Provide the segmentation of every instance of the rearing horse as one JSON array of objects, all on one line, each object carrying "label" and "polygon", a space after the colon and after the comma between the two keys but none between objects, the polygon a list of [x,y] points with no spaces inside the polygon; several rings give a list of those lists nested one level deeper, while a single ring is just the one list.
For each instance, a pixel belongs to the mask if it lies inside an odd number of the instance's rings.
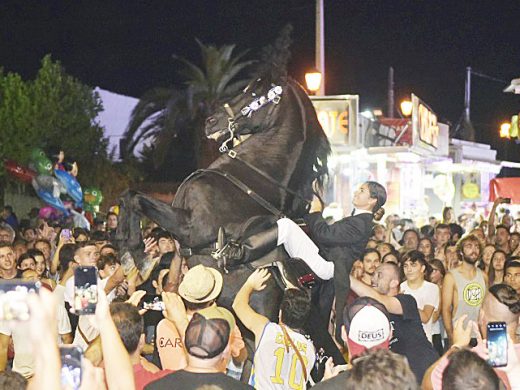
[{"label": "rearing horse", "polygon": [[[289,78],[274,80],[263,78],[251,82],[243,92],[219,108],[215,114],[206,120],[206,136],[221,142],[250,135],[247,139],[213,162],[208,169],[195,172],[182,183],[171,206],[140,193],[128,192],[122,196],[120,206],[120,219],[116,237],[128,248],[140,242],[139,217],[144,215],[173,234],[183,247],[195,248],[207,247],[216,242],[219,229],[223,227],[228,235],[236,237],[245,222],[255,216],[273,214],[278,212],[292,218],[301,217],[306,211],[313,194],[312,183],[316,180],[321,184],[327,172],[327,158],[330,152],[330,145],[319,123],[311,102],[301,85]],[[271,281],[262,293],[252,295],[252,306],[272,320],[276,320],[282,291]],[[218,302],[230,308],[234,296],[242,284],[252,271],[251,267],[239,266],[224,275],[224,289]],[[208,255],[194,255],[187,260],[190,266],[200,263],[216,267],[216,261]]]}]

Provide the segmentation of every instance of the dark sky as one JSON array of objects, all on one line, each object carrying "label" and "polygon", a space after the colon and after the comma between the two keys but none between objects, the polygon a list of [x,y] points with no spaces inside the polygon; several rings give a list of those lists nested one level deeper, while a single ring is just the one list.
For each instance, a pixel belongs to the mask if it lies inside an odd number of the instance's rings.
[{"label": "dark sky", "polygon": [[[49,52],[63,64],[68,72],[90,85],[137,97],[150,87],[176,84],[176,64],[172,59],[172,54],[182,55],[196,62],[198,51],[194,38],[219,45],[236,42],[239,50],[250,49],[252,58],[265,45],[273,41],[280,29],[288,22],[294,25],[291,71],[293,77],[303,82],[304,70],[314,64],[314,19],[315,9],[313,0],[191,0],[49,1],[1,0],[0,5],[0,64],[5,70],[17,72],[28,78],[34,77],[41,58]],[[520,1],[471,1],[325,0],[327,94],[360,94],[361,107],[385,107],[387,67],[394,66],[397,99],[413,92],[430,105],[441,117],[456,123],[463,109],[465,67],[470,66],[481,72],[507,81],[520,76]],[[474,77],[472,88],[472,117],[479,141],[490,142],[502,152],[504,145],[497,138],[499,124],[520,109],[520,97],[502,93],[504,85],[491,81]]]}]

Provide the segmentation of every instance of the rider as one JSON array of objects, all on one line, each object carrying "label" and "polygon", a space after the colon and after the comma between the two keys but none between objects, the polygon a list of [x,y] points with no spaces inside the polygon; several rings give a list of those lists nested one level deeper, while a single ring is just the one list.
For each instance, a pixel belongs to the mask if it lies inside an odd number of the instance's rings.
[{"label": "rider", "polygon": [[368,240],[372,234],[373,219],[380,220],[384,213],[383,207],[387,199],[386,191],[381,184],[371,181],[366,181],[354,194],[353,203],[354,209],[351,216],[345,218],[329,226],[321,215],[322,204],[316,196],[312,203],[310,213],[304,217],[312,235],[312,241],[291,219],[283,218],[277,221],[277,225],[268,230],[250,237],[242,242],[241,259],[256,258],[265,253],[276,245],[283,245],[285,249],[291,258],[300,258],[306,262],[318,277],[325,280],[333,279],[333,282],[325,282],[321,287],[321,291],[314,296],[319,296],[322,314],[328,317],[331,311],[334,294],[336,298],[336,313],[342,313],[350,286],[349,276],[353,263],[358,258],[365,248]]}]

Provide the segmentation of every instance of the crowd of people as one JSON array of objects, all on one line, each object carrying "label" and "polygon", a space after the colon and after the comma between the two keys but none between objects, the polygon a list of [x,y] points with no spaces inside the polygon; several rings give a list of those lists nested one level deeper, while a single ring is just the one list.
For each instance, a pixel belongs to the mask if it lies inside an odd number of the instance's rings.
[{"label": "crowd of people", "polygon": [[[11,206],[5,206],[0,216],[0,290],[9,279],[40,283],[40,293],[27,295],[31,315],[27,321],[12,321],[0,315],[0,389],[46,388],[60,389],[63,372],[59,347],[73,345],[83,350],[81,389],[303,389],[313,387],[320,389],[520,389],[520,220],[505,212],[499,222],[496,212],[503,199],[495,200],[488,220],[471,225],[458,223],[451,210],[446,208],[441,221],[431,217],[427,226],[417,226],[392,214],[381,223],[371,224],[387,198],[376,185],[364,184],[355,196],[353,216],[334,224],[324,222],[319,207],[305,218],[315,243],[304,243],[297,226],[287,219],[277,221],[275,243],[284,246],[290,256],[304,259],[320,280],[330,279],[333,290],[330,303],[319,310],[345,361],[323,357],[303,325],[308,324],[313,300],[307,288],[287,288],[282,297],[278,319],[264,317],[253,302],[256,294],[264,289],[272,275],[267,268],[256,269],[225,308],[218,301],[223,288],[222,270],[198,264],[189,268],[173,235],[151,222],[142,227],[142,255],[151,266],[141,270],[123,265],[115,237],[118,216],[111,212],[87,229],[73,227],[69,221],[47,221],[33,213],[19,221]],[[77,266],[95,266],[97,271],[97,302],[94,314],[76,314],[75,273]],[[505,323],[507,364],[492,368],[486,342],[489,323]],[[339,253],[329,248],[343,248]]]}]

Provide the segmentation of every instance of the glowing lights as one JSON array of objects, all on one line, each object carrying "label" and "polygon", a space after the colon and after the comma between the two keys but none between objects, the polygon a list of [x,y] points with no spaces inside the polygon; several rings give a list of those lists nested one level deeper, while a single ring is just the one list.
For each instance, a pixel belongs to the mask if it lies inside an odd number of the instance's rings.
[{"label": "glowing lights", "polygon": [[322,74],[318,70],[314,69],[305,74],[305,78],[307,89],[313,94],[315,94],[320,88],[322,80]]},{"label": "glowing lights", "polygon": [[511,124],[509,123],[502,123],[500,127],[500,137],[503,138],[510,138],[510,134]]},{"label": "glowing lights", "polygon": [[403,116],[407,117],[411,116],[413,107],[413,105],[412,101],[408,100],[403,100],[400,104],[401,112],[403,115]]}]

